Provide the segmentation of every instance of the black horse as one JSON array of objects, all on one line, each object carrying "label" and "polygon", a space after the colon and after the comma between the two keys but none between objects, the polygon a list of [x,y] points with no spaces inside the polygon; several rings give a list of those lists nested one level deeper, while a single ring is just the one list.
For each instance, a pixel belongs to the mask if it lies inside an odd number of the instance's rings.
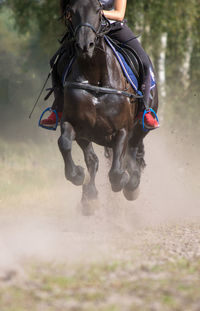
[{"label": "black horse", "polygon": [[[70,17],[70,27],[72,31],[75,42],[76,56],[72,69],[66,80],[64,91],[64,105],[63,116],[61,122],[61,135],[58,141],[58,144],[65,163],[65,177],[75,185],[83,185],[83,191],[82,200],[85,201],[97,198],[97,190],[95,184],[95,176],[98,169],[98,159],[93,149],[92,142],[112,149],[112,164],[109,173],[109,178],[111,185],[113,191],[117,192],[122,190],[127,200],[135,200],[135,195],[140,183],[141,172],[144,166],[144,150],[143,139],[147,133],[143,129],[141,123],[136,119],[136,115],[139,101],[133,89],[127,82],[123,74],[120,66],[110,47],[106,43],[102,31],[102,20],[101,7],[98,0],[70,0],[67,9],[67,16]],[[72,141],[76,141],[83,151],[86,164],[90,175],[90,183],[84,184],[85,173],[83,167],[75,165],[71,155]],[[158,103],[157,88],[155,87],[152,93],[152,100],[151,107],[157,112]]]}]

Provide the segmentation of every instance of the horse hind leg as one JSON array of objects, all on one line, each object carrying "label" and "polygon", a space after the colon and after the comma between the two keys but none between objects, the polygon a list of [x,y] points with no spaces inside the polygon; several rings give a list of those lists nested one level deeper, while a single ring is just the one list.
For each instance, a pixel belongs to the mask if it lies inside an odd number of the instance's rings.
[{"label": "horse hind leg", "polygon": [[84,154],[84,157],[85,161],[90,177],[90,178],[89,182],[83,185],[83,191],[82,198],[82,202],[86,202],[89,200],[93,200],[97,199],[98,193],[95,183],[95,179],[97,171],[98,171],[99,161],[95,153],[91,142],[81,139],[77,139],[77,142],[81,148]]},{"label": "horse hind leg", "polygon": [[66,179],[72,182],[73,184],[78,186],[83,184],[85,176],[84,171],[84,169],[80,166],[76,166],[72,158],[71,152],[72,146],[72,141],[75,140],[75,132],[71,124],[67,122],[63,122],[61,125],[61,135],[59,139],[58,140],[58,145],[64,160],[65,166],[65,173]]},{"label": "horse hind leg", "polygon": [[123,166],[124,158],[126,152],[127,144],[127,132],[125,129],[121,129],[116,136],[115,139],[113,147],[113,156],[112,165],[111,169],[109,173],[109,178],[111,185],[112,189],[114,192],[118,192],[122,190],[128,182],[129,178],[128,174],[125,171]]},{"label": "horse hind leg", "polygon": [[127,170],[129,174],[130,178],[129,181],[125,187],[124,186],[123,192],[126,199],[132,201],[132,200],[136,200],[139,194],[139,188],[141,176],[141,173],[145,166],[146,165],[144,159],[144,146],[143,141],[141,141],[138,147],[129,147],[127,162]]}]

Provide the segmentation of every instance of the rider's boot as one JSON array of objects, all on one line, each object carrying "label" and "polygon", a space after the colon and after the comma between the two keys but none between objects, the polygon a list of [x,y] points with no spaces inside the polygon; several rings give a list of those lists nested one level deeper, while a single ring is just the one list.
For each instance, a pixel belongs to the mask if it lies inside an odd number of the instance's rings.
[{"label": "rider's boot", "polygon": [[62,112],[57,112],[57,116],[56,113],[53,111],[52,111],[48,118],[44,119],[41,121],[41,125],[48,127],[52,127],[52,128],[56,126],[56,124],[60,122],[62,116]]},{"label": "rider's boot", "polygon": [[[151,111],[147,111],[147,112],[144,117],[144,124],[145,128],[151,130],[158,128],[159,128],[159,124],[157,120],[153,116]],[[143,117],[144,111],[138,114],[138,119],[141,120],[143,119]]]},{"label": "rider's boot", "polygon": [[[63,93],[63,89],[59,86],[54,87],[54,98],[55,98],[53,103],[52,108],[51,106],[52,111],[48,118],[44,119],[41,121],[41,125],[49,127],[55,127],[57,122],[57,118],[58,118],[58,124],[60,121],[62,116],[63,106],[64,97]],[[55,110],[56,112],[56,113],[54,112]],[[56,115],[57,112],[57,116]]]},{"label": "rider's boot", "polygon": [[[149,130],[153,130],[154,129],[159,128],[159,123],[155,117],[155,115],[153,115],[151,110],[150,109],[150,104],[149,106],[150,98],[149,100],[150,94],[150,88],[146,85],[143,84],[141,88],[141,89],[143,93],[143,111],[140,111],[138,114],[138,119],[141,121],[143,118],[143,114],[144,116],[144,127]],[[149,108],[149,112],[148,110]],[[144,114],[145,112],[145,116]]]},{"label": "rider's boot", "polygon": [[54,88],[54,96],[55,98],[52,107],[51,106],[52,111],[48,118],[44,119],[41,121],[41,125],[49,127],[55,127],[57,122],[59,123],[61,119],[62,115],[63,100],[63,90],[62,90],[58,88]]}]

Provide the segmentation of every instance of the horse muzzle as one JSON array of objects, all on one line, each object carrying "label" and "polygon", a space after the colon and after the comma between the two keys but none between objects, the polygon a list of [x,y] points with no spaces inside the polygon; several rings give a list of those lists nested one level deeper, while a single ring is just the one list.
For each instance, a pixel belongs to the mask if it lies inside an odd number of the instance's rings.
[{"label": "horse muzzle", "polygon": [[75,45],[77,55],[84,58],[92,58],[94,51],[95,46],[95,42],[91,41],[91,42],[80,44],[82,43],[77,42]]}]

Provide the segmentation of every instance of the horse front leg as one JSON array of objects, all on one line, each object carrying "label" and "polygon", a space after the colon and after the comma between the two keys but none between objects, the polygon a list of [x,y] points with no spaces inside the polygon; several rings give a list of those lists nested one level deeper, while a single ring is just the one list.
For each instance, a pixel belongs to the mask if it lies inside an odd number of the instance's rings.
[{"label": "horse front leg", "polygon": [[61,135],[59,139],[58,140],[58,145],[64,160],[65,166],[65,173],[66,179],[70,181],[75,185],[82,185],[85,177],[84,170],[81,166],[76,166],[72,158],[71,152],[72,146],[72,141],[75,140],[75,132],[71,124],[67,122],[63,122],[61,125]]},{"label": "horse front leg", "polygon": [[95,183],[95,179],[99,164],[99,161],[95,153],[91,142],[81,139],[77,139],[77,142],[81,148],[84,154],[84,157],[87,168],[90,175],[90,179],[89,182],[83,185],[82,202],[84,203],[88,201],[88,200],[92,200],[97,199],[98,193]]},{"label": "horse front leg", "polygon": [[125,171],[123,166],[124,158],[127,146],[127,139],[128,135],[126,130],[125,129],[121,129],[116,136],[115,139],[113,146],[113,158],[112,165],[111,169],[109,173],[109,178],[111,185],[112,189],[114,192],[118,192],[122,190],[128,182],[129,178],[128,174]]}]

